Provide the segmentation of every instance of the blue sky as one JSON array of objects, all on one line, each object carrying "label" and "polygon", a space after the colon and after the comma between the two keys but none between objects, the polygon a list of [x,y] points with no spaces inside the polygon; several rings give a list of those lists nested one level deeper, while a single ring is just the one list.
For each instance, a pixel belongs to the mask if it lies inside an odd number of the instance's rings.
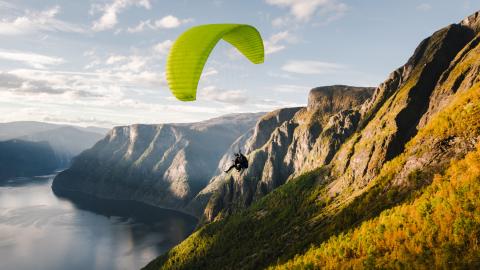
[{"label": "blue sky", "polygon": [[[309,0],[174,0],[100,0],[80,1],[26,0],[0,1],[0,122],[30,120],[83,125],[111,126],[138,123],[192,122],[235,112],[269,111],[281,107],[306,105],[308,90],[317,86],[336,84],[376,86],[384,80],[391,71],[405,63],[420,41],[442,27],[459,21],[480,8],[480,2],[466,0],[404,1],[382,0],[375,1]],[[172,97],[165,82],[164,68],[169,47],[182,32],[195,25],[226,22],[251,24],[259,30],[265,40],[266,58],[263,65],[253,65],[224,42],[220,42],[207,62],[195,102],[179,102]]]}]

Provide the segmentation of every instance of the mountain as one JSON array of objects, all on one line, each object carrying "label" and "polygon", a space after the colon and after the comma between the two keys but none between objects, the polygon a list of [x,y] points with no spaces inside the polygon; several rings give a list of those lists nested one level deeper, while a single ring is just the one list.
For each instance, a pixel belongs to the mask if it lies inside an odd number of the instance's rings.
[{"label": "mountain", "polygon": [[69,126],[62,127],[59,127],[51,130],[41,131],[18,137],[20,139],[35,142],[44,141],[49,143],[54,151],[59,162],[59,167],[64,168],[69,166],[72,159],[83,151],[93,146],[98,141],[105,136],[100,133],[92,132]]},{"label": "mountain", "polygon": [[[299,110],[293,118],[261,136],[271,138],[272,142],[249,152],[249,158],[256,168],[256,160],[261,160],[258,173],[250,174],[258,169],[253,168],[220,182],[209,199],[203,218],[204,224],[180,244],[147,265],[144,269],[260,269],[268,267],[282,269],[342,269],[405,268],[409,269],[454,268],[476,269],[480,267],[478,240],[480,234],[479,187],[480,147],[480,13],[476,12],[461,22],[441,29],[422,41],[405,65],[396,70],[362,103],[347,109],[330,102],[320,102],[320,112],[332,108],[328,113],[311,114],[305,109],[306,119]],[[317,126],[297,129],[312,120]]]},{"label": "mountain", "polygon": [[261,118],[251,136],[245,140],[243,151],[249,160],[251,166],[240,173],[233,171],[229,174],[221,174],[211,180],[209,186],[198,195],[205,197],[207,193],[213,196],[204,212],[204,222],[212,222],[217,216],[221,217],[243,209],[284,183],[290,178],[330,161],[340,145],[347,138],[356,130],[360,118],[359,107],[364,101],[372,95],[374,88],[337,85],[312,89],[309,94],[307,107],[281,109],[270,113]]},{"label": "mountain", "polygon": [[48,142],[51,146],[58,162],[58,168],[64,168],[68,166],[73,157],[81,153],[82,151],[91,147],[98,141],[104,137],[108,130],[103,128],[93,127],[85,127],[87,128],[65,125],[60,125],[31,121],[21,121],[17,122],[0,123],[0,140],[6,140],[17,139],[34,142]]},{"label": "mountain", "polygon": [[49,174],[58,168],[54,151],[47,142],[31,142],[19,140],[0,141],[0,180],[17,177],[24,177]]},{"label": "mountain", "polygon": [[217,168],[219,161],[233,142],[240,136],[253,127],[257,120],[263,113],[254,114],[233,114],[197,123],[185,124],[138,125],[118,127],[112,129],[103,140],[99,141],[94,147],[85,151],[76,158],[70,168],[62,172],[54,179],[52,187],[57,194],[64,195],[72,191],[82,192],[104,198],[119,199],[128,199],[144,202],[152,205],[175,209],[188,212],[186,206],[197,193],[205,187],[212,176],[219,172]]}]

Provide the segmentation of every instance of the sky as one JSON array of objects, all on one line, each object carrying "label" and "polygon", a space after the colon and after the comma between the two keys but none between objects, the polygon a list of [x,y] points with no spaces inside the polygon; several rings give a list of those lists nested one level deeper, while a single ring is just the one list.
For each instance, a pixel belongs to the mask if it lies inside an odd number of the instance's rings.
[{"label": "sky", "polygon": [[[338,84],[361,86],[376,86],[386,79],[389,73],[406,62],[419,42],[437,30],[452,23],[456,23],[480,8],[480,1],[466,0],[400,0],[195,0],[86,0],[82,1],[52,0],[26,0],[0,1],[0,122],[21,121],[38,121],[85,126],[109,127],[139,123],[166,123],[199,121],[230,113],[270,111],[279,108],[306,105],[309,89],[319,86]],[[170,93],[165,77],[166,58],[171,45],[182,32],[193,26],[212,23],[238,23],[249,24],[257,28],[264,39],[265,51],[265,64],[254,65],[223,40],[216,47],[208,60],[198,87],[197,100],[193,102],[179,102]]]}]

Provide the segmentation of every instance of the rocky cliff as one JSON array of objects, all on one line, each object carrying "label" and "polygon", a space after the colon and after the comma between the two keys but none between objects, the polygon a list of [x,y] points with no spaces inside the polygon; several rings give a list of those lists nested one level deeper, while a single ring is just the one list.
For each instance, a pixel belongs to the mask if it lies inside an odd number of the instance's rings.
[{"label": "rocky cliff", "polygon": [[[212,195],[205,213],[205,220],[212,222],[201,227],[181,244],[148,265],[145,269],[261,269],[272,265],[282,269],[353,268],[453,268],[478,268],[478,246],[475,235],[480,232],[478,187],[478,150],[480,143],[480,15],[478,11],[459,23],[445,27],[422,41],[406,64],[393,72],[386,81],[376,88],[370,98],[349,108],[338,106],[339,110],[315,114],[307,109],[298,111],[293,118],[274,130],[269,141],[259,149],[249,152],[250,160],[261,160],[259,168],[252,168],[228,180]],[[328,108],[328,102],[309,102]],[[250,174],[257,169],[262,174]]]},{"label": "rocky cliff", "polygon": [[213,194],[204,212],[204,222],[210,222],[217,216],[221,217],[244,208],[284,183],[288,179],[311,169],[328,163],[344,140],[348,138],[356,129],[360,119],[359,106],[372,95],[374,88],[336,85],[312,89],[309,94],[307,107],[283,109],[272,112],[262,117],[249,138],[242,138],[244,150],[251,166],[240,173],[234,171],[229,174],[222,174],[212,179],[206,189],[199,194],[205,202],[205,196]]},{"label": "rocky cliff", "polygon": [[255,122],[263,114],[236,114],[213,119],[198,123],[186,124],[137,125],[118,127],[111,130],[104,139],[100,141],[92,148],[84,152],[76,158],[71,167],[58,175],[53,182],[53,188],[57,194],[62,194],[62,190],[78,191],[104,198],[135,200],[162,207],[183,210],[187,203],[202,189],[207,185],[209,180],[217,171],[218,163],[226,151],[235,140],[254,126]]}]

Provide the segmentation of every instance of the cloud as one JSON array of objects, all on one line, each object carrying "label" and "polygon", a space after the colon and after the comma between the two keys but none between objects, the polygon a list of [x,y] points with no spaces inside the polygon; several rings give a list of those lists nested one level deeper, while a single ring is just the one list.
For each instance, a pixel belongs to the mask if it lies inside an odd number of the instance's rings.
[{"label": "cloud", "polygon": [[191,21],[191,19],[181,20],[174,16],[170,15],[168,15],[159,20],[155,21],[155,26],[158,28],[174,28],[178,27],[182,24],[187,23]]},{"label": "cloud", "polygon": [[110,65],[121,62],[125,61],[128,58],[122,55],[112,55],[109,57],[108,58],[105,63],[109,65]]},{"label": "cloud", "polygon": [[421,3],[423,4],[419,4],[416,8],[417,10],[422,11],[428,11],[432,9],[432,6],[430,4],[426,3]]},{"label": "cloud", "polygon": [[127,28],[127,32],[132,33],[142,32],[143,31],[147,28],[151,28],[152,27],[151,20],[147,20],[145,21],[141,21],[137,26],[133,27],[131,27]]},{"label": "cloud", "polygon": [[184,24],[190,23],[194,20],[190,18],[184,19],[180,19],[172,15],[168,15],[164,17],[155,21],[149,20],[144,21],[140,21],[138,25],[134,27],[129,27],[126,31],[132,33],[141,32],[147,29],[157,30],[160,29],[169,29],[176,28]]},{"label": "cloud", "polygon": [[199,91],[199,96],[203,99],[224,103],[235,104],[244,104],[248,101],[248,97],[246,95],[245,91],[241,90],[230,90],[220,89],[214,86],[207,86]]},{"label": "cloud", "polygon": [[57,87],[49,83],[48,81],[31,79],[22,77],[11,73],[1,72],[0,75],[0,90],[7,91],[15,94],[26,95],[39,95],[43,94],[48,95],[60,95],[67,94],[76,97],[83,98],[100,97],[101,95],[94,93],[82,90],[76,90],[67,88]]},{"label": "cloud", "polygon": [[60,6],[55,6],[40,12],[32,12],[28,11],[22,16],[9,18],[5,18],[0,21],[0,35],[20,35],[43,31],[58,32],[75,32],[80,33],[86,31],[80,26],[76,25],[57,19],[56,16],[60,11]]},{"label": "cloud", "polygon": [[10,51],[0,50],[0,59],[3,59],[13,61],[21,62],[35,68],[45,68],[45,66],[61,64],[65,62],[62,58],[54,57],[33,53],[28,52]]},{"label": "cloud", "polygon": [[158,43],[153,47],[154,51],[162,56],[167,55],[173,43],[171,40],[165,40],[165,41]]},{"label": "cloud", "polygon": [[[310,20],[313,15],[318,14],[325,16],[327,21],[337,18],[345,13],[347,9],[347,5],[336,0],[265,0],[267,4],[285,8],[289,9],[290,13],[296,20],[301,21],[306,21]],[[275,22],[277,25],[282,23],[281,19],[277,19]]]},{"label": "cloud", "polygon": [[264,42],[265,50],[265,54],[271,54],[284,50],[287,46],[283,43],[285,42],[292,43],[296,43],[296,38],[288,31],[283,31],[270,36],[270,38]]},{"label": "cloud", "polygon": [[289,72],[303,74],[320,74],[333,73],[337,71],[345,68],[345,66],[339,64],[326,62],[306,60],[307,61],[300,61],[296,60],[294,61],[290,61],[286,63],[286,64],[282,66],[282,70]]},{"label": "cloud", "polygon": [[93,22],[92,30],[97,31],[102,31],[114,28],[114,27],[118,22],[118,14],[126,9],[131,6],[135,6],[142,7],[146,9],[151,9],[151,5],[150,0],[114,0],[110,3],[102,6],[98,5],[92,5],[92,11],[93,15],[96,11],[101,11],[102,15],[99,19]]},{"label": "cloud", "polygon": [[[85,79],[89,82],[92,81],[89,77],[95,77],[102,83],[120,86],[122,89],[131,87],[148,89],[153,87],[157,89],[159,87],[166,86],[166,81],[164,72],[160,70],[163,66],[158,60],[163,57],[162,53],[167,54],[170,41],[165,41],[151,47],[149,50],[137,51],[131,54],[109,54],[102,57],[94,53],[89,56],[91,62],[83,68],[90,72],[81,73],[82,76],[89,76]],[[97,84],[100,82],[92,82],[92,84]]]},{"label": "cloud", "polygon": [[205,78],[216,75],[219,73],[218,70],[212,67],[207,68],[203,73],[202,71],[201,77],[202,79]]}]

